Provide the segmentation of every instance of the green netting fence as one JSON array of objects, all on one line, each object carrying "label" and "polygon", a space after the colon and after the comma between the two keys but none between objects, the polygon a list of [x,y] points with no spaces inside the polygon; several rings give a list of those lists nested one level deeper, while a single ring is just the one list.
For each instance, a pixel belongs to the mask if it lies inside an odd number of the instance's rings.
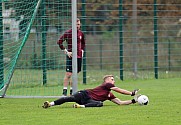
[{"label": "green netting fence", "polygon": [[[78,74],[78,84],[90,84],[99,83],[104,75],[109,74],[113,74],[117,80],[144,79],[156,79],[177,78],[181,78],[181,55],[180,51],[181,45],[181,1],[177,0],[173,1],[165,0],[115,0],[77,0],[77,15],[81,20],[82,30],[85,34],[86,38],[86,49],[83,61],[82,72]],[[65,70],[65,55],[59,48],[57,41],[62,34],[72,26],[71,1],[69,0],[1,0],[0,5],[0,83],[1,91],[0,93],[2,96],[5,84],[10,83],[5,95],[22,96],[56,96],[61,95]],[[38,1],[40,4],[37,9]]]}]

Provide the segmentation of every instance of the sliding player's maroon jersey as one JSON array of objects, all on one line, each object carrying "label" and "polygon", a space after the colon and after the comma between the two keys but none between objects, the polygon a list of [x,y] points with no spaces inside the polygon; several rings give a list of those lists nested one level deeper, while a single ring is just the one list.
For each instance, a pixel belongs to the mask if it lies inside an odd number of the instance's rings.
[{"label": "sliding player's maroon jersey", "polygon": [[104,83],[99,86],[95,88],[91,89],[87,89],[86,92],[87,90],[89,97],[90,95],[90,98],[94,100],[101,101],[110,100],[116,98],[113,94],[114,93],[109,92],[112,90],[109,88],[115,87],[114,84],[108,83]]}]

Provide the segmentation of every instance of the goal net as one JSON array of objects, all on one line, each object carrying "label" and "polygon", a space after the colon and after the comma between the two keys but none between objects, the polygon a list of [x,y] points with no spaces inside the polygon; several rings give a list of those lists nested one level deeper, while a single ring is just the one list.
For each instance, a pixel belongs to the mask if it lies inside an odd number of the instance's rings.
[{"label": "goal net", "polygon": [[0,80],[0,96],[3,97],[6,95],[9,96],[49,96],[54,96],[61,95],[62,88],[61,87],[63,79],[65,54],[61,54],[61,52],[57,44],[57,41],[61,33],[71,27],[71,1],[67,0],[14,0],[4,0],[0,3],[2,7],[0,25],[2,29],[0,36],[0,52],[2,56],[0,56],[0,63],[1,67],[0,72],[1,79]]}]

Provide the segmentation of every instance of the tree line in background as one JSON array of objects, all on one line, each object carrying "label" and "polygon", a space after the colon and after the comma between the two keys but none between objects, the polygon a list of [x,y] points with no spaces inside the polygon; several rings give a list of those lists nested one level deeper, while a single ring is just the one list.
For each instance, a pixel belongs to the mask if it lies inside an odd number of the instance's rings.
[{"label": "tree line in background", "polygon": [[[78,16],[81,17],[84,10],[85,14],[86,22],[86,28],[89,30],[93,30],[92,28],[87,25],[107,25],[118,24],[119,20],[118,19],[120,10],[119,9],[119,4],[120,0],[77,0],[77,5]],[[45,0],[44,2],[46,6],[46,11],[47,25],[53,25],[57,27],[59,29],[61,29],[62,21],[59,19],[65,19],[71,16],[71,0]],[[157,15],[160,17],[170,17],[174,16],[178,18],[179,20],[181,13],[180,9],[181,7],[181,1],[179,0],[157,0]],[[12,7],[15,9],[15,13],[11,16],[18,19],[22,15],[27,12],[32,12],[32,10],[28,10],[29,6],[36,6],[32,4],[36,4],[38,0],[9,0],[6,5],[7,6]],[[154,0],[137,0],[137,16],[149,16],[153,17],[154,11],[153,13],[154,7]],[[123,9],[122,14],[122,18],[124,18],[124,23],[132,17],[133,9],[133,1],[135,0],[122,0],[122,5]],[[26,25],[27,24],[26,17],[31,16],[29,15],[24,15],[24,23],[22,24]],[[35,22],[35,26],[41,22],[37,19]],[[41,9],[38,13],[37,17],[39,17],[40,19],[41,13]],[[81,7],[85,6],[85,10]]]},{"label": "tree line in background", "polygon": [[[108,20],[110,19],[114,19],[115,17],[119,17],[119,8],[119,1],[121,0],[89,0],[88,2],[85,0],[86,1],[85,5],[86,17],[91,17],[93,21],[90,22],[90,24],[94,24],[95,23],[105,25],[118,23],[118,20]],[[174,16],[180,18],[181,12],[180,10],[181,6],[181,1],[177,0],[171,0],[173,1],[167,0],[157,0],[157,15],[160,17],[169,17]],[[153,16],[154,14],[153,9],[154,11],[154,0],[137,0],[137,16]],[[133,9],[133,1],[135,0],[122,0],[123,5],[123,12],[122,10],[123,17],[128,18],[132,17]],[[82,0],[78,0],[78,4],[79,16],[81,16],[82,9]]]}]

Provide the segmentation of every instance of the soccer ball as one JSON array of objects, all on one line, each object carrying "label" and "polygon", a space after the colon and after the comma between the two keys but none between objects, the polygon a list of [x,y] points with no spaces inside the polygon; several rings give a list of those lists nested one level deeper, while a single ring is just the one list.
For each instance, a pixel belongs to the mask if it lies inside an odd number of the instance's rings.
[{"label": "soccer ball", "polygon": [[147,105],[149,102],[149,100],[147,96],[145,95],[140,95],[142,96],[138,97],[138,104],[143,105]]}]

